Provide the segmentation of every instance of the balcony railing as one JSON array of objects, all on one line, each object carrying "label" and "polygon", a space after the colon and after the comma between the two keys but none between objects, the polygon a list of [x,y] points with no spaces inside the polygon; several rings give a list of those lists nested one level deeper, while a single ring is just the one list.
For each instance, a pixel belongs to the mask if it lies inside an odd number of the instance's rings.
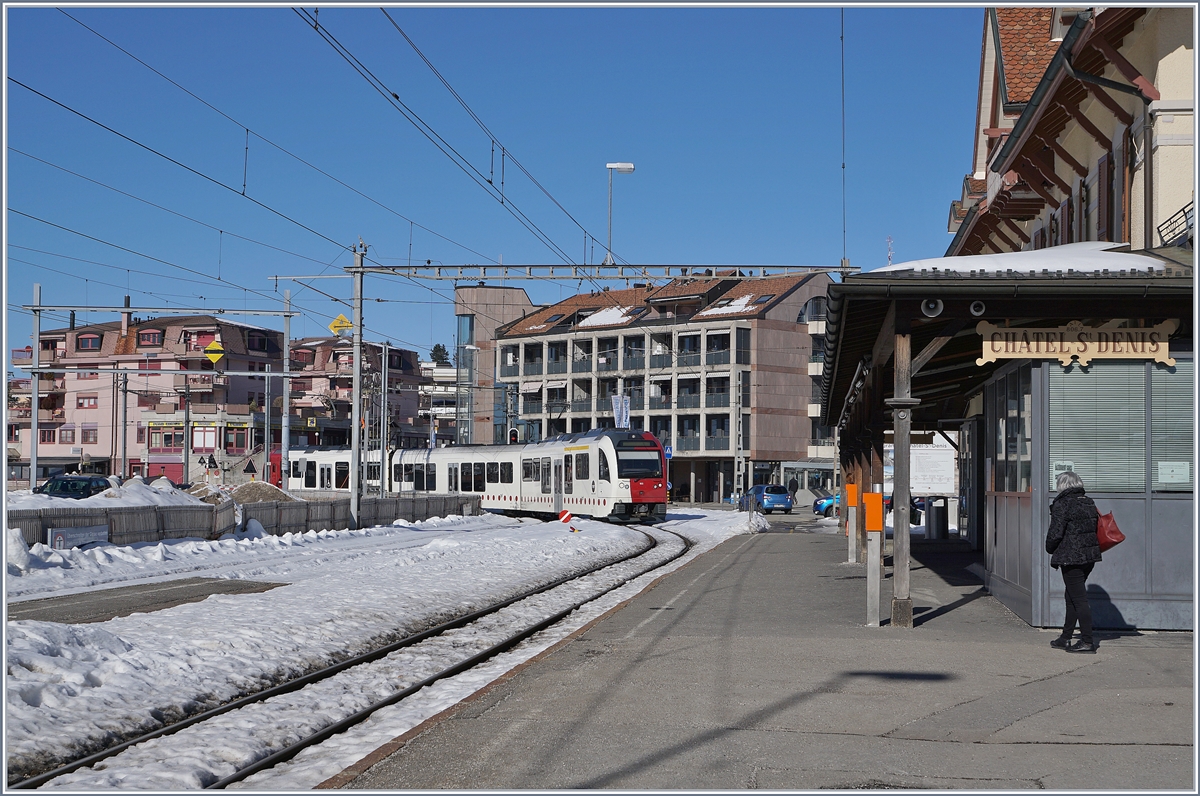
[{"label": "balcony railing", "polygon": [[553,415],[560,414],[564,412],[570,404],[564,400],[547,400],[545,405],[546,407],[546,411]]},{"label": "balcony railing", "polygon": [[597,371],[610,371],[617,370],[618,366],[617,352],[615,350],[611,351],[600,352],[597,358]]},{"label": "balcony railing", "polygon": [[541,360],[536,361],[528,361],[524,363],[523,371],[523,375],[528,376],[537,375],[541,375],[543,371],[543,365]]},{"label": "balcony railing", "polygon": [[599,414],[613,414],[611,396],[602,396],[597,399],[597,405],[596,412]]},{"label": "balcony railing", "polygon": [[514,377],[518,377],[520,374],[520,366],[515,364],[510,365],[501,365],[501,378]]},{"label": "balcony railing", "polygon": [[590,357],[588,358],[574,360],[572,363],[571,372],[576,373],[582,373],[591,372],[592,368],[592,361]]},{"label": "balcony railing", "polygon": [[650,356],[651,368],[656,369],[671,368],[673,356],[668,353],[666,354],[655,354]]},{"label": "balcony railing", "polygon": [[568,369],[568,364],[566,359],[561,359],[557,360],[549,360],[546,364],[546,374],[557,374],[566,373]]},{"label": "balcony railing", "polygon": [[706,393],[706,407],[726,407],[730,406],[730,393]]},{"label": "balcony railing", "polygon": [[38,417],[39,421],[60,421],[65,419],[65,411],[60,408],[56,409],[38,409]]},{"label": "balcony railing", "polygon": [[630,410],[635,411],[644,410],[644,397],[640,395],[630,396]]},{"label": "balcony railing", "polygon": [[644,370],[646,365],[646,360],[644,354],[629,355],[628,353],[624,358],[623,366],[625,370]]},{"label": "balcony railing", "polygon": [[1185,206],[1157,228],[1163,246],[1177,245],[1185,241],[1188,235],[1188,231],[1194,227],[1194,202],[1189,202]]},{"label": "balcony railing", "polygon": [[730,364],[730,351],[727,349],[720,351],[711,351],[706,354],[706,364],[711,365]]},{"label": "balcony railing", "polygon": [[680,353],[677,358],[677,367],[698,367],[701,363],[701,357],[699,352],[695,352],[693,353]]},{"label": "balcony railing", "polygon": [[650,409],[670,409],[672,405],[672,401],[671,396],[667,395],[668,396],[652,396],[650,399]]},{"label": "balcony railing", "polygon": [[675,449],[682,451],[696,451],[700,450],[700,436],[681,436],[676,439]]},{"label": "balcony railing", "polygon": [[572,412],[582,413],[592,412],[593,403],[591,398],[587,398],[585,399],[578,399],[571,402],[570,407]]},{"label": "balcony railing", "polygon": [[32,416],[32,407],[10,407],[8,411],[10,416],[15,419],[30,419]]},{"label": "balcony railing", "polygon": [[526,400],[523,404],[523,414],[541,414],[543,411],[543,402],[540,400]]},{"label": "balcony railing", "polygon": [[731,439],[727,436],[707,436],[705,439],[705,450],[728,450],[730,446],[729,443]]},{"label": "balcony railing", "polygon": [[678,408],[698,408],[700,405],[700,393],[679,393],[676,404]]}]

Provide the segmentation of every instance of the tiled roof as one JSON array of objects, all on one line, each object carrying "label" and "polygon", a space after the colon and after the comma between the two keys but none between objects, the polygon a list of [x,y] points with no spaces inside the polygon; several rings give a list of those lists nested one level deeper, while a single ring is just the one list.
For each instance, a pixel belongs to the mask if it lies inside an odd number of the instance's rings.
[{"label": "tiled roof", "polygon": [[[617,314],[614,308],[632,308],[644,306],[645,302],[657,289],[653,285],[649,287],[602,291],[575,295],[550,306],[541,308],[523,318],[516,321],[503,331],[503,336],[518,336],[547,333],[561,321],[569,320],[571,316],[582,310],[598,311],[608,309],[613,322],[593,326],[620,326],[628,324],[633,319],[624,312]],[[556,315],[563,316],[552,322],[547,319]]]},{"label": "tiled roof", "polygon": [[1051,39],[1053,8],[995,8],[1000,45],[1000,54],[1004,77],[1007,104],[1023,104],[1028,102],[1044,74],[1060,43]]},{"label": "tiled roof", "polygon": [[967,177],[968,183],[969,193],[973,195],[980,194],[986,194],[987,190],[987,183],[986,179],[976,179],[971,177]]},{"label": "tiled roof", "polygon": [[736,285],[722,295],[718,303],[724,306],[710,305],[696,314],[696,318],[757,316],[785,298],[784,297],[816,274],[804,274],[793,276],[783,276],[763,279],[739,281]]}]

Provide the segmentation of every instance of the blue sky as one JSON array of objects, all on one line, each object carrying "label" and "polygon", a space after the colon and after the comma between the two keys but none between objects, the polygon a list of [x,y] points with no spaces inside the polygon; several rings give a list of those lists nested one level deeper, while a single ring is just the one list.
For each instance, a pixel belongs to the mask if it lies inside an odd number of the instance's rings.
[{"label": "blue sky", "polygon": [[[115,305],[128,293],[134,305],[280,309],[271,276],[338,272],[360,235],[378,263],[400,264],[414,262],[556,264],[565,262],[395,110],[290,8],[73,8],[68,13],[221,111],[208,108],[54,8],[7,8],[7,76],[206,176],[189,172],[7,80],[7,327],[11,348],[27,343],[30,317],[12,308],[31,301],[32,283],[42,283],[44,304]],[[835,8],[707,9],[421,9],[391,8],[393,18],[502,144],[568,213],[506,161],[504,195],[575,263],[601,261],[607,232],[607,161],[633,161],[637,172],[614,177],[613,250],[629,263],[836,265],[842,256],[839,10]],[[983,9],[851,8],[845,12],[847,257],[864,270],[886,264],[889,235],[898,261],[943,255],[949,240],[945,219],[970,163]],[[378,8],[321,8],[319,22],[465,159],[499,183],[498,150]],[[453,342],[452,284],[368,277],[367,335],[419,350]],[[293,322],[293,336],[316,335],[344,306],[293,285],[301,317]],[[591,286],[565,280],[527,285],[534,302],[551,302]],[[263,141],[265,137],[380,203],[374,204]],[[348,299],[350,280],[322,280],[318,288]],[[79,322],[113,319],[93,312]]]}]

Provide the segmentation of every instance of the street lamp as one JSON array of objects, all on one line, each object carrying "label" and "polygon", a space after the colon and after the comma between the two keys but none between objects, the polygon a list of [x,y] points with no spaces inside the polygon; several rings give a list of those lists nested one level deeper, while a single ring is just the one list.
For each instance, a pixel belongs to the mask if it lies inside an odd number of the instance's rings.
[{"label": "street lamp", "polygon": [[629,174],[634,172],[635,168],[634,163],[624,162],[614,162],[605,164],[609,174],[608,205],[608,235],[607,254],[603,264],[606,265],[614,265],[615,261],[611,253],[612,209],[612,176],[614,170],[622,174]]}]

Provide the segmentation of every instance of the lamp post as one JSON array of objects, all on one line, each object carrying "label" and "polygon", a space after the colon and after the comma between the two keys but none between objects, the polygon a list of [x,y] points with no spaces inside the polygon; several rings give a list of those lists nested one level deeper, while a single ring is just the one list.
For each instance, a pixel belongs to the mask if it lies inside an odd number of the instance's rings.
[{"label": "lamp post", "polygon": [[635,167],[633,163],[625,162],[613,162],[605,164],[609,174],[608,199],[608,231],[607,254],[603,264],[612,266],[615,262],[611,253],[612,209],[612,181],[613,171],[624,174],[634,173]]}]

